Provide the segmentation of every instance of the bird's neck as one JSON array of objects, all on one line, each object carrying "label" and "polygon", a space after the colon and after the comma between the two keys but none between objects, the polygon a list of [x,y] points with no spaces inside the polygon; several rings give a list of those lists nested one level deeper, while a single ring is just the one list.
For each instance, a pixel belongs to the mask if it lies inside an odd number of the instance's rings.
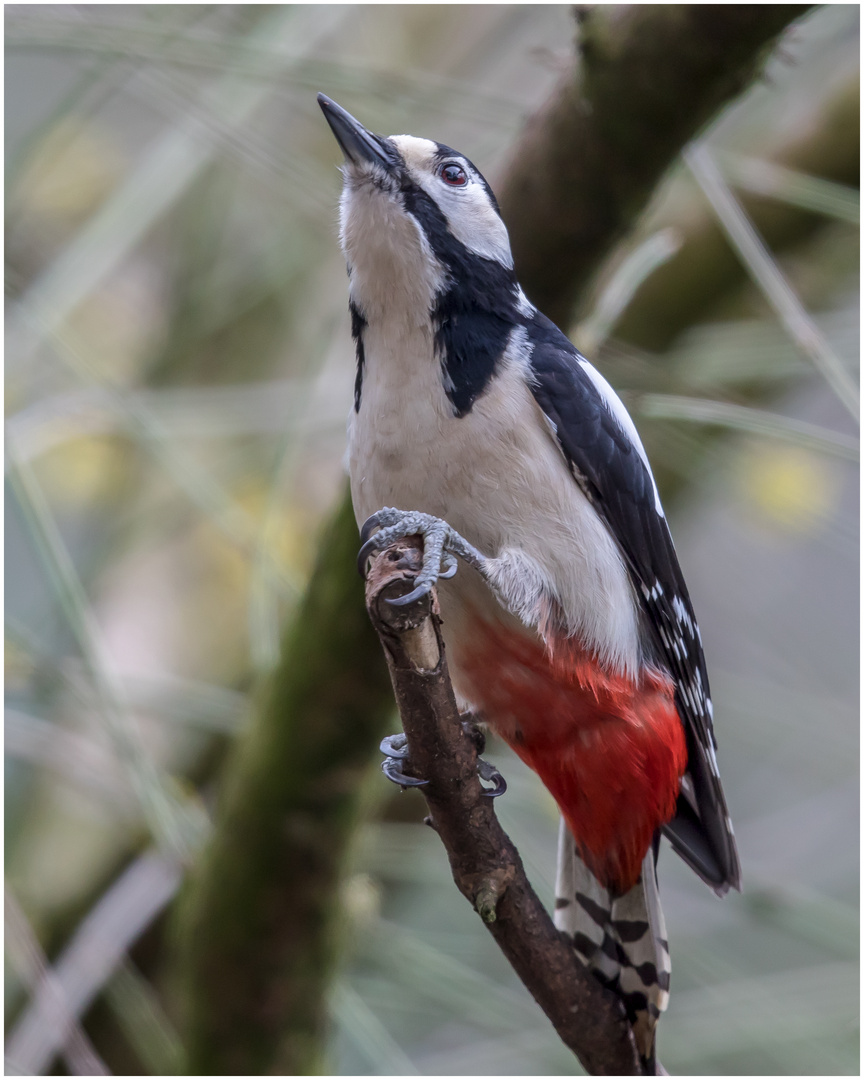
[{"label": "bird's neck", "polygon": [[361,189],[351,193],[350,201],[343,199],[340,237],[348,266],[351,299],[370,324],[389,324],[395,328],[401,325],[408,329],[429,321],[436,297],[445,287],[446,273],[431,249],[420,227],[412,217],[397,211],[385,200]]}]

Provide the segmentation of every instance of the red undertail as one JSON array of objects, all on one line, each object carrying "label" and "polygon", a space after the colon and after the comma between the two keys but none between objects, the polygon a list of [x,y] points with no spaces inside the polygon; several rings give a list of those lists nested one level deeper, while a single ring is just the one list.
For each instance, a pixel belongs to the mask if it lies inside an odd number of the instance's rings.
[{"label": "red undertail", "polygon": [[539,776],[555,799],[589,868],[605,886],[624,892],[638,881],[642,861],[657,828],[672,818],[687,755],[684,732],[674,704],[674,685],[669,677],[655,669],[644,667],[637,681],[607,672],[573,639],[558,639],[551,650],[526,636],[478,619],[469,646],[459,663],[470,687],[472,701],[481,708],[484,719]]}]

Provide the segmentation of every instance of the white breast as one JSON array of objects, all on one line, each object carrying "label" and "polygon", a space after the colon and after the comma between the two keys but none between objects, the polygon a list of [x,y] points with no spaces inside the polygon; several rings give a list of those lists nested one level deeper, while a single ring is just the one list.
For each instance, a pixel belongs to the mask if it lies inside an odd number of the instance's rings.
[{"label": "white breast", "polygon": [[[360,412],[352,415],[349,430],[349,453],[352,494],[358,523],[383,506],[420,510],[443,518],[488,557],[501,557],[502,574],[528,559],[547,599],[555,599],[563,612],[568,628],[610,668],[636,674],[640,657],[637,610],[629,578],[615,542],[569,472],[554,436],[526,384],[524,330],[515,330],[497,376],[466,416],[457,419],[443,390],[441,366],[434,352],[431,325],[409,326],[405,320],[370,321],[364,333],[365,365]],[[484,615],[510,619],[477,574],[463,567],[451,581],[441,583],[440,595],[447,642],[457,689],[459,640],[467,606],[478,607]],[[527,622],[540,623],[541,604]]]}]

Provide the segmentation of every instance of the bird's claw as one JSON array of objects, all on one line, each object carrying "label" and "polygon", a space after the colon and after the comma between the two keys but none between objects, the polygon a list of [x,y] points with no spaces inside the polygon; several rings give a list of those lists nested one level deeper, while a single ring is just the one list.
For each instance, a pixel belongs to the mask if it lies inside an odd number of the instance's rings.
[{"label": "bird's claw", "polygon": [[457,555],[480,570],[485,563],[484,557],[443,520],[417,511],[403,511],[393,508],[384,508],[366,520],[360,532],[361,546],[358,556],[358,571],[365,577],[367,560],[373,553],[406,536],[419,534],[423,539],[423,556],[421,570],[416,576],[414,589],[404,596],[386,599],[392,606],[406,606],[427,595],[438,580],[452,578],[458,570]]},{"label": "bird's claw", "polygon": [[488,789],[484,788],[484,793],[487,797],[495,798],[504,794],[507,789],[507,783],[496,767],[481,757],[486,748],[486,738],[484,732],[473,719],[473,715],[469,712],[464,714],[461,723],[462,729],[471,739],[474,744],[478,757],[477,773],[480,779],[492,783],[493,787]]},{"label": "bird's claw", "polygon": [[490,798],[496,798],[504,794],[507,789],[507,783],[495,766],[481,758],[478,758],[478,766],[477,771],[480,778],[493,784],[492,788],[484,788],[483,794]]},{"label": "bird's claw", "polygon": [[[406,775],[402,770],[402,763],[407,761],[409,754],[406,737],[403,732],[385,737],[380,744],[380,749],[386,756],[380,767],[387,778],[403,788],[425,786],[429,781]],[[492,788],[484,788],[483,792],[487,797],[494,798],[504,794],[508,788],[506,782],[495,766],[479,757],[477,771],[480,779],[493,784]],[[485,738],[479,728],[471,722],[463,722],[463,729],[476,740],[478,735],[485,745]]]},{"label": "bird's claw", "polygon": [[382,770],[387,778],[403,788],[427,785],[428,781],[409,776],[402,772],[401,763],[408,760],[407,738],[402,732],[384,738],[380,744],[380,749],[386,756],[381,765]]}]

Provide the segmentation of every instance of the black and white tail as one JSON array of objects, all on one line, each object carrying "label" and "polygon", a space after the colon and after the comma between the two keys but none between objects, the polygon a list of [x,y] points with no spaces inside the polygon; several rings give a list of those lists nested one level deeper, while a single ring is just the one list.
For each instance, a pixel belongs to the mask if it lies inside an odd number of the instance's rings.
[{"label": "black and white tail", "polygon": [[571,835],[562,818],[560,822],[556,890],[555,925],[571,937],[576,952],[600,982],[619,996],[632,1026],[638,1051],[647,1071],[654,1073],[656,1068],[655,1037],[657,1021],[668,1004],[671,966],[666,930],[658,893],[654,851],[650,848],[644,860],[639,881],[626,893],[619,896],[600,884],[579,856]]}]

